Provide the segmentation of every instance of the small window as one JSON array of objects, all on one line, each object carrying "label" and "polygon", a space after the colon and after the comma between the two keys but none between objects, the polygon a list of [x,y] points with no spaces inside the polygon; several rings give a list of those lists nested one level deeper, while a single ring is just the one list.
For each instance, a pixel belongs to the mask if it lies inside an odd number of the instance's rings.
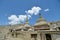
[{"label": "small window", "polygon": [[46,36],[46,40],[52,40],[51,35],[49,34],[45,34]]},{"label": "small window", "polygon": [[34,38],[32,39],[37,40],[37,34],[31,34],[31,38]]},{"label": "small window", "polygon": [[60,31],[60,26],[59,29]]},{"label": "small window", "polygon": [[37,34],[31,34],[31,38],[36,38],[37,36]]},{"label": "small window", "polygon": [[14,34],[12,33],[13,38],[14,36]]},{"label": "small window", "polygon": [[11,29],[8,30],[11,32],[13,32],[13,30]]}]

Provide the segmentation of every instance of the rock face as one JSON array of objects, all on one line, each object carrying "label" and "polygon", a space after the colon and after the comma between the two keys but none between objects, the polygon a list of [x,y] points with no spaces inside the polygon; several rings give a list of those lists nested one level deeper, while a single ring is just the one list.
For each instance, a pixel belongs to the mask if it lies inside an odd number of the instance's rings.
[{"label": "rock face", "polygon": [[7,32],[8,34],[8,31],[9,27],[0,26],[0,40],[3,40],[4,38],[4,36]]},{"label": "rock face", "polygon": [[[7,26],[0,26],[0,40],[3,40],[5,36],[9,31],[9,29],[14,28],[14,29],[18,27],[20,27],[20,25],[11,25],[13,26],[9,25],[5,25]],[[11,39],[12,39],[12,38],[11,37]]]}]

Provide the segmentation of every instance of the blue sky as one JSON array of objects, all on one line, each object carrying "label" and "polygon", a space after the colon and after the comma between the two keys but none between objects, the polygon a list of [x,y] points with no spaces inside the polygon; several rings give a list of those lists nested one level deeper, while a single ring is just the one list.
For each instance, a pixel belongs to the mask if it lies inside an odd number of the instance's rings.
[{"label": "blue sky", "polygon": [[[8,17],[10,17],[12,15],[16,15],[18,18],[18,15],[25,15],[27,13],[24,11],[29,10],[33,7],[36,6],[41,8],[41,11],[40,12],[45,19],[49,22],[53,21],[57,21],[60,20],[60,0],[0,0],[0,25],[8,25],[9,23]],[[35,24],[37,19],[38,19],[38,15],[32,15],[30,19],[29,20],[29,21],[31,25]],[[48,11],[46,12],[43,10],[48,9]]]}]

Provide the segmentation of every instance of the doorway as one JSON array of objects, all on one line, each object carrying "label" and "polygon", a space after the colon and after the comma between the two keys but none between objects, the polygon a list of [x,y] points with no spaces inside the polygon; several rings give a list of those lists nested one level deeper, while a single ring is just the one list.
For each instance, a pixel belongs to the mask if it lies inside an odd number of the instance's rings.
[{"label": "doorway", "polygon": [[46,40],[52,40],[51,35],[52,34],[45,34],[46,36]]}]

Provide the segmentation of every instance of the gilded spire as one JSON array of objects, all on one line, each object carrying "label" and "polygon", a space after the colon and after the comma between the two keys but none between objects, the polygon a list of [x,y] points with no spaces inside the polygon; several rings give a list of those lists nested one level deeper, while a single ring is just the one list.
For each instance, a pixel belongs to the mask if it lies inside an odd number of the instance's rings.
[{"label": "gilded spire", "polygon": [[42,16],[40,12],[39,16],[39,20],[38,18],[37,22],[43,21],[46,21]]},{"label": "gilded spire", "polygon": [[40,12],[39,17],[42,18],[43,18]]},{"label": "gilded spire", "polygon": [[28,23],[28,15],[26,18],[26,23]]},{"label": "gilded spire", "polygon": [[39,14],[39,19],[38,19],[36,24],[34,25],[43,25],[47,24],[48,26],[48,24],[44,18],[43,18],[41,14]]},{"label": "gilded spire", "polygon": [[32,27],[30,26],[28,20],[29,22],[28,17],[27,15],[24,27]]}]

